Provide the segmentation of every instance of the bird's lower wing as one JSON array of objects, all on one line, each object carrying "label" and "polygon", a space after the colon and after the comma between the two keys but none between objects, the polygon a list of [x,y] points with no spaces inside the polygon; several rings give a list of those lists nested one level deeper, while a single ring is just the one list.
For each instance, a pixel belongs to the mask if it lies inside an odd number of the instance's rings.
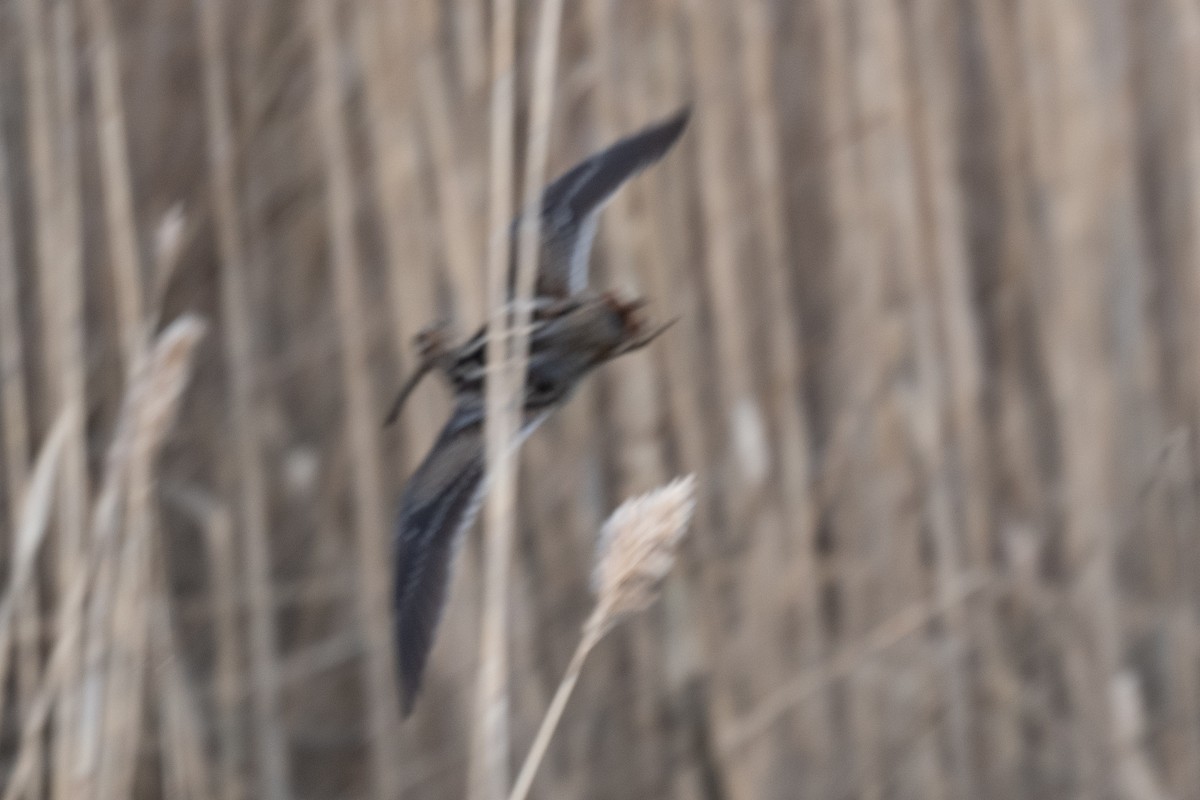
[{"label": "bird's lower wing", "polygon": [[394,622],[404,713],[407,717],[413,706],[445,603],[452,562],[466,531],[476,516],[483,493],[484,459],[480,424],[463,426],[457,412],[447,424],[429,453],[410,480],[404,492],[395,540]]}]

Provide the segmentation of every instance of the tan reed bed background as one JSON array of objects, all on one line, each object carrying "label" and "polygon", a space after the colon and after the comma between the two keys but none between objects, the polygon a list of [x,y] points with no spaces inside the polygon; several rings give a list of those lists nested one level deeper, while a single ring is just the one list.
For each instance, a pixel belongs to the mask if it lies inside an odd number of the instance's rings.
[{"label": "tan reed bed background", "polygon": [[[587,588],[595,531],[620,500],[690,471],[698,474],[696,520],[661,604],[610,634],[591,654],[532,790],[543,798],[1197,798],[1200,792],[1200,6],[1186,0],[746,0],[589,0],[565,4],[548,161],[551,172],[691,101],[694,120],[676,152],[628,187],[603,217],[594,283],[648,296],[679,324],[649,349],[606,367],[524,448],[508,618],[513,767],[528,747],[592,607]],[[483,549],[471,534],[415,715],[399,723],[387,607],[389,523],[400,488],[447,414],[445,391],[432,381],[415,396],[396,431],[379,430],[381,412],[413,361],[410,337],[438,316],[466,331],[486,318],[492,4],[425,0],[0,0],[0,531],[0,797],[457,798],[465,794],[476,703]],[[522,158],[538,3],[518,3],[517,157]]]}]

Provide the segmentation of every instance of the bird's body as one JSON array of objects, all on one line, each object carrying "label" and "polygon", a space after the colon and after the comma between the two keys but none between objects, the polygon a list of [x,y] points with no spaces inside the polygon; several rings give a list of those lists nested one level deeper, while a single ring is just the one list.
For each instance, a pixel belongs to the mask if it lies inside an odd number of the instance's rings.
[{"label": "bird's body", "polygon": [[[541,250],[529,339],[529,363],[523,395],[523,417],[516,447],[553,411],[567,400],[585,376],[604,363],[647,344],[667,327],[648,329],[636,313],[643,304],[587,292],[587,261],[598,212],[621,184],[662,156],[680,136],[687,119],[687,111],[621,141],[566,172],[543,192]],[[444,329],[432,327],[418,337],[422,365],[400,392],[387,421],[394,419],[408,394],[427,371],[438,370],[446,376],[454,393],[454,410],[426,457],[411,476],[402,496],[395,541],[394,612],[404,710],[407,715],[415,700],[446,596],[453,557],[477,512],[486,486],[483,431],[487,328],[457,347],[447,347]]]}]

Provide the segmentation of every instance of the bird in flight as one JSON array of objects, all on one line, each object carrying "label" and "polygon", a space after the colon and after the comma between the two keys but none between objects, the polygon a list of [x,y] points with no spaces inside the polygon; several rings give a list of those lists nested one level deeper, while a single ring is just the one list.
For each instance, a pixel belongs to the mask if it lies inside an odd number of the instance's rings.
[{"label": "bird in flight", "polygon": [[[548,415],[567,400],[586,375],[605,362],[645,346],[672,324],[649,326],[641,316],[642,300],[623,301],[611,294],[598,294],[588,291],[588,264],[599,213],[623,183],[664,156],[684,131],[690,112],[685,108],[672,117],[621,140],[570,169],[546,187],[541,197],[540,249],[531,320],[528,370],[522,399],[523,415],[514,447],[519,446]],[[453,558],[480,507],[485,487],[484,413],[486,326],[457,348],[448,346],[445,329],[434,326],[417,336],[420,365],[402,388],[384,424],[396,419],[407,397],[426,373],[436,370],[444,374],[454,393],[454,409],[428,454],[409,479],[402,496],[394,544],[395,567],[393,609],[404,715],[412,710],[445,601]],[[510,296],[515,277],[518,219],[511,224]]]}]

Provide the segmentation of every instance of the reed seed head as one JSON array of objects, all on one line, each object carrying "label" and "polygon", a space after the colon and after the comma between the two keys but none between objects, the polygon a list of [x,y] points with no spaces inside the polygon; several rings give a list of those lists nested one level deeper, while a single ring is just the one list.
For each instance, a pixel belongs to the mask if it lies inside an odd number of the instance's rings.
[{"label": "reed seed head", "polygon": [[694,507],[694,475],[688,475],[643,495],[628,500],[615,510],[601,529],[592,581],[598,604],[587,625],[593,635],[600,636],[625,617],[646,609],[656,598],[659,585],[675,563],[677,546],[686,532]]}]

